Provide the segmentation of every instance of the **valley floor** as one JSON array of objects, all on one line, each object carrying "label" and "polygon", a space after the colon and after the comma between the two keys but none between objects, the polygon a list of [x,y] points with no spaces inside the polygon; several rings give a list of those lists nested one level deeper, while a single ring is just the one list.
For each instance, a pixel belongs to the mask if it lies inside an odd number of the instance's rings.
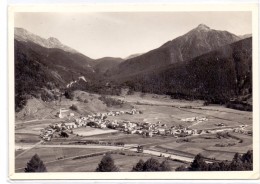
[{"label": "valley floor", "polygon": [[[43,161],[50,172],[89,172],[94,171],[104,154],[109,151],[111,152],[116,165],[123,171],[131,171],[132,167],[141,159],[146,160],[151,157],[156,157],[161,161],[165,159],[164,157],[171,157],[170,164],[173,170],[179,166],[184,164],[188,165],[193,159],[196,154],[201,153],[209,162],[213,160],[231,160],[236,152],[240,153],[244,153],[248,150],[252,149],[252,135],[243,132],[252,132],[252,112],[241,111],[227,108],[217,105],[203,106],[203,101],[196,101],[174,100],[166,96],[135,93],[134,95],[118,96],[112,96],[108,97],[126,102],[120,107],[115,106],[109,107],[98,99],[99,95],[76,91],[74,100],[62,99],[61,103],[55,102],[41,102],[33,99],[22,112],[16,115],[15,130],[15,168],[16,172],[23,172],[24,168],[32,156],[37,153]],[[136,134],[127,134],[123,132],[106,128],[102,129],[87,127],[83,127],[74,129],[72,134],[67,138],[54,137],[51,141],[45,142],[39,137],[41,130],[53,124],[71,121],[66,118],[59,118],[55,116],[61,107],[67,109],[76,116],[84,116],[88,114],[115,111],[128,110],[132,108],[142,111],[142,114],[128,115],[130,114],[123,114],[119,116],[108,116],[107,119],[111,121],[122,121],[145,122],[155,123],[159,121],[168,127],[180,125],[189,128],[204,131],[205,133],[183,137],[178,137],[163,135],[153,135],[153,137],[148,137]],[[97,141],[95,140],[113,143],[124,142],[124,146],[86,144],[76,144],[80,141],[90,141],[88,140]],[[207,118],[207,121],[195,122],[182,121],[183,119],[192,117]],[[144,153],[137,153],[136,148],[137,145],[144,145]],[[75,111],[69,109],[72,103],[79,108]],[[228,136],[219,136],[218,132],[229,132]],[[244,127],[242,132],[235,132],[234,129]],[[224,126],[217,126],[222,123]],[[88,102],[83,102],[86,98]]]}]

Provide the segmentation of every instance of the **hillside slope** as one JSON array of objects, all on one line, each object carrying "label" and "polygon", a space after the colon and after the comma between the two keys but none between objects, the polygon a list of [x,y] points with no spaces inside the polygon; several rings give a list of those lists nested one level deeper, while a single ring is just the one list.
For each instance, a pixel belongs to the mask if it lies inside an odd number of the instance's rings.
[{"label": "hillside slope", "polygon": [[26,41],[28,42],[19,41],[15,40],[14,46],[15,56],[15,90],[16,110],[19,110],[26,102],[30,95],[37,97],[43,97],[42,95],[46,96],[43,91],[43,88],[52,89],[59,88],[66,88],[66,86],[69,82],[74,80],[83,75],[87,80],[93,80],[94,76],[93,73],[95,72],[91,66],[93,64],[93,60],[79,53],[75,53],[67,52],[63,50],[55,48],[46,48],[32,42]]},{"label": "hillside slope", "polygon": [[115,67],[123,61],[125,61],[121,58],[105,57],[103,58],[102,58],[95,60],[94,68],[97,73],[103,74],[107,72],[109,70]]},{"label": "hillside slope", "polygon": [[248,38],[229,45],[224,46],[218,49],[184,62],[178,62],[168,66],[156,70],[152,70],[136,75],[132,75],[124,78],[116,79],[120,80],[121,84],[123,83],[130,87],[134,90],[152,93],[167,94],[171,95],[176,98],[198,99],[202,99],[218,103],[223,103],[234,97],[242,95],[252,95],[252,38]]}]

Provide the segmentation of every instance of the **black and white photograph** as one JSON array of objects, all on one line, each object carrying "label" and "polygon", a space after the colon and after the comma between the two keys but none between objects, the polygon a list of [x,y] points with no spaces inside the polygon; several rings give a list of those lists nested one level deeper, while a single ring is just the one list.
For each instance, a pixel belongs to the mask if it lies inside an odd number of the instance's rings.
[{"label": "black and white photograph", "polygon": [[211,7],[202,11],[192,10],[165,11],[161,9],[154,11],[123,11],[118,9],[90,11],[47,11],[34,9],[21,11],[12,10],[12,22],[9,26],[11,58],[9,61],[14,79],[8,81],[13,84],[13,111],[9,133],[11,137],[10,166],[12,174],[24,174],[23,178],[42,173],[60,174],[65,173],[80,173],[86,175],[95,173],[102,177],[101,173],[114,172],[113,176],[121,172],[138,175],[142,172],[148,172],[152,175],[162,173],[162,178],[166,172],[172,180],[177,175],[184,174],[191,177],[197,173],[220,173],[219,179],[231,171],[234,175],[240,173],[251,173],[246,178],[260,176],[251,174],[259,169],[259,165],[254,162],[259,160],[259,146],[259,124],[253,113],[257,90],[253,88],[255,65],[255,47],[254,40],[259,35],[255,31],[254,10],[233,10],[225,8],[215,10]]}]

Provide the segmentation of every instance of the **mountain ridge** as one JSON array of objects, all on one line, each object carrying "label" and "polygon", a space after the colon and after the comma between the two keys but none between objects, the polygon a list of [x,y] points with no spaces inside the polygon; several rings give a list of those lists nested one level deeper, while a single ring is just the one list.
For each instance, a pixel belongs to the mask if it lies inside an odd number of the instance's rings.
[{"label": "mountain ridge", "polygon": [[191,100],[196,99],[200,99],[208,101],[212,103],[227,103],[232,98],[244,96],[252,97],[252,38],[247,38],[225,46],[183,62],[176,63],[160,68],[156,70],[152,70],[123,78],[118,78],[114,81],[121,85],[125,85],[131,88],[131,90],[147,93],[167,94],[172,96],[174,98],[189,99]]},{"label": "mountain ridge", "polygon": [[53,37],[49,37],[48,39],[43,38],[35,34],[30,32],[27,30],[23,28],[19,28],[18,27],[14,28],[14,38],[19,41],[27,42],[29,41],[37,44],[44,47],[49,48],[56,48],[61,49],[68,52],[75,53],[79,53],[76,50],[61,43],[58,39]]},{"label": "mountain ridge", "polygon": [[129,74],[137,73],[146,71],[148,69],[154,68],[154,69],[174,63],[178,62],[182,62],[198,56],[211,51],[220,47],[237,41],[241,39],[241,38],[233,34],[226,31],[220,31],[212,29],[205,25],[201,24],[195,28],[191,30],[185,34],[165,43],[161,46],[148,52],[133,58],[126,60],[117,66],[114,70],[110,71],[111,77],[113,73],[118,73],[119,76],[126,76]]}]

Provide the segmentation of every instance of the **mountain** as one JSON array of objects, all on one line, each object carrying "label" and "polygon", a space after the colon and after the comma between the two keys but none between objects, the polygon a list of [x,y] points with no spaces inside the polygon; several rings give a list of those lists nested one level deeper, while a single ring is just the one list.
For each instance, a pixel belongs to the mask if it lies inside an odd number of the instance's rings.
[{"label": "mountain", "polygon": [[215,50],[183,62],[176,62],[170,65],[153,70],[149,70],[145,72],[123,78],[118,78],[115,82],[129,86],[133,90],[152,93],[167,94],[175,98],[200,99],[215,103],[225,103],[232,98],[239,97],[252,97],[252,38],[248,38],[228,45],[223,46]]},{"label": "mountain", "polygon": [[111,75],[118,74],[119,77],[126,76],[133,73],[137,74],[145,71],[151,69],[155,69],[171,64],[185,61],[193,58],[213,50],[225,45],[235,42],[241,39],[241,38],[233,34],[226,31],[220,31],[212,29],[205,25],[201,24],[182,36],[178,37],[171,41],[169,41],[158,48],[136,57],[127,60],[118,65],[114,70],[110,72]]},{"label": "mountain", "polygon": [[28,42],[32,42],[46,48],[56,48],[69,52],[74,53],[78,53],[77,51],[61,43],[57,38],[51,37],[47,39],[45,39],[24,29],[22,28],[15,28],[14,31],[14,36],[15,40],[19,41]]},{"label": "mountain", "polygon": [[[31,35],[25,34],[17,34],[14,41],[15,65],[15,107],[17,112],[23,107],[30,96],[43,99],[45,101],[57,98],[51,90],[58,90],[63,91],[73,81],[78,81],[81,77],[80,83],[86,83],[95,80],[95,71],[93,67],[94,64],[94,60],[78,52],[66,51],[65,46],[61,48],[56,48],[57,47],[63,45],[54,38],[49,39],[49,45],[43,47],[42,45],[48,43],[43,41],[36,35]],[[55,48],[49,48],[54,46]]]},{"label": "mountain", "polygon": [[133,54],[125,58],[125,60],[134,58],[143,54],[139,53],[136,53],[138,54]]},{"label": "mountain", "polygon": [[244,35],[243,35],[238,36],[242,39],[248,38],[252,37],[252,34],[246,34]]},{"label": "mountain", "polygon": [[115,67],[120,63],[125,60],[121,58],[107,57],[103,57],[105,58],[102,58],[95,60],[94,68],[97,73],[99,73],[103,74],[107,72],[109,70]]}]

